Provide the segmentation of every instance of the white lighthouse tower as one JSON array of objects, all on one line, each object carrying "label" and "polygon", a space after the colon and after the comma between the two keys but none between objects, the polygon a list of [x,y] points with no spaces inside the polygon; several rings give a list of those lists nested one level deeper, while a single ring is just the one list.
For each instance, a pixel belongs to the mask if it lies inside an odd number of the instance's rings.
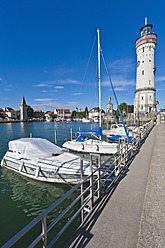
[{"label": "white lighthouse tower", "polygon": [[157,35],[151,31],[153,27],[153,25],[151,24],[147,24],[147,18],[145,18],[145,26],[144,26],[140,29],[141,35],[136,41],[137,64],[136,85],[134,108],[135,120],[148,116],[154,116],[156,113],[155,82],[155,73],[156,69],[154,65],[154,55],[157,39]]}]

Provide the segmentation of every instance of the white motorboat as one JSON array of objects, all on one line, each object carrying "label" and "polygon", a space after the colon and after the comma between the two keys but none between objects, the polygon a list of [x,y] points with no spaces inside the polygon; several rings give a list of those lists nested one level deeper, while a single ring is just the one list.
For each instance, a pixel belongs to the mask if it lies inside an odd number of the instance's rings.
[{"label": "white motorboat", "polygon": [[82,122],[88,123],[91,122],[89,119],[85,118],[84,119],[83,117]]},{"label": "white motorboat", "polygon": [[78,137],[78,138],[71,141],[68,141],[63,144],[63,148],[64,147],[70,150],[75,151],[81,152],[84,153],[89,153],[106,154],[113,154],[117,152],[118,148],[118,144],[114,143],[109,143],[105,141],[97,140],[93,139],[89,139],[85,136],[82,135]]},{"label": "white motorboat", "polygon": [[[21,139],[10,141],[8,145],[9,149],[4,156],[1,162],[1,165],[18,173],[25,176],[36,180],[48,182],[65,183],[77,184],[80,180],[81,172],[80,161],[80,157],[76,155],[63,151],[63,149],[59,147],[45,139],[37,138],[21,138]],[[89,175],[90,171],[90,166],[88,161],[83,162],[83,176]]]},{"label": "white motorboat", "polygon": [[110,129],[108,130],[103,130],[102,133],[107,136],[120,135],[126,135],[125,132],[125,130],[123,124],[112,124]]},{"label": "white motorboat", "polygon": [[45,116],[47,117],[45,118],[47,122],[52,122],[53,120],[52,116],[48,115],[49,116]]}]

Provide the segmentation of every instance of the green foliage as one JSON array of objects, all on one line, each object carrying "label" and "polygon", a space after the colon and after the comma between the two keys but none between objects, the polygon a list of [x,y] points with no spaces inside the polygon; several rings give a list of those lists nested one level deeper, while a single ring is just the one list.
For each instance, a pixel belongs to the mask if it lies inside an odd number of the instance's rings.
[{"label": "green foliage", "polygon": [[33,108],[30,108],[32,107],[28,105],[27,112],[28,118],[34,117],[33,116]]},{"label": "green foliage", "polygon": [[[127,103],[124,102],[119,105],[122,116],[126,116]],[[116,111],[116,115],[120,116],[118,108]]]}]

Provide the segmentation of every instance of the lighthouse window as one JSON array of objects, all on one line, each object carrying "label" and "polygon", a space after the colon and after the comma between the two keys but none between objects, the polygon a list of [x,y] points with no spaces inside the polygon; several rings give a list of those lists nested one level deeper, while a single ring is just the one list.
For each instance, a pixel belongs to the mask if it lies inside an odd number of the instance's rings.
[{"label": "lighthouse window", "polygon": [[143,48],[143,53],[144,51],[144,46]]},{"label": "lighthouse window", "polygon": [[143,95],[141,99],[143,100]]},{"label": "lighthouse window", "polygon": [[144,70],[142,70],[142,75],[144,75]]},{"label": "lighthouse window", "polygon": [[151,80],[149,80],[149,85],[151,85]]},{"label": "lighthouse window", "polygon": [[151,60],[148,61],[151,62]]},{"label": "lighthouse window", "polygon": [[151,51],[151,47],[149,47],[149,51]]}]

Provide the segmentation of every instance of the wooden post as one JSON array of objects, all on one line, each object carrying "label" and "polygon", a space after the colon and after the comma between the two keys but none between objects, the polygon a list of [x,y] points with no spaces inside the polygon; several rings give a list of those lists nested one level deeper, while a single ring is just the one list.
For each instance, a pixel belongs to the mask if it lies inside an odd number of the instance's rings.
[{"label": "wooden post", "polygon": [[32,138],[32,133],[30,133],[30,138]]},{"label": "wooden post", "polygon": [[55,143],[57,146],[57,130],[55,130]]}]

